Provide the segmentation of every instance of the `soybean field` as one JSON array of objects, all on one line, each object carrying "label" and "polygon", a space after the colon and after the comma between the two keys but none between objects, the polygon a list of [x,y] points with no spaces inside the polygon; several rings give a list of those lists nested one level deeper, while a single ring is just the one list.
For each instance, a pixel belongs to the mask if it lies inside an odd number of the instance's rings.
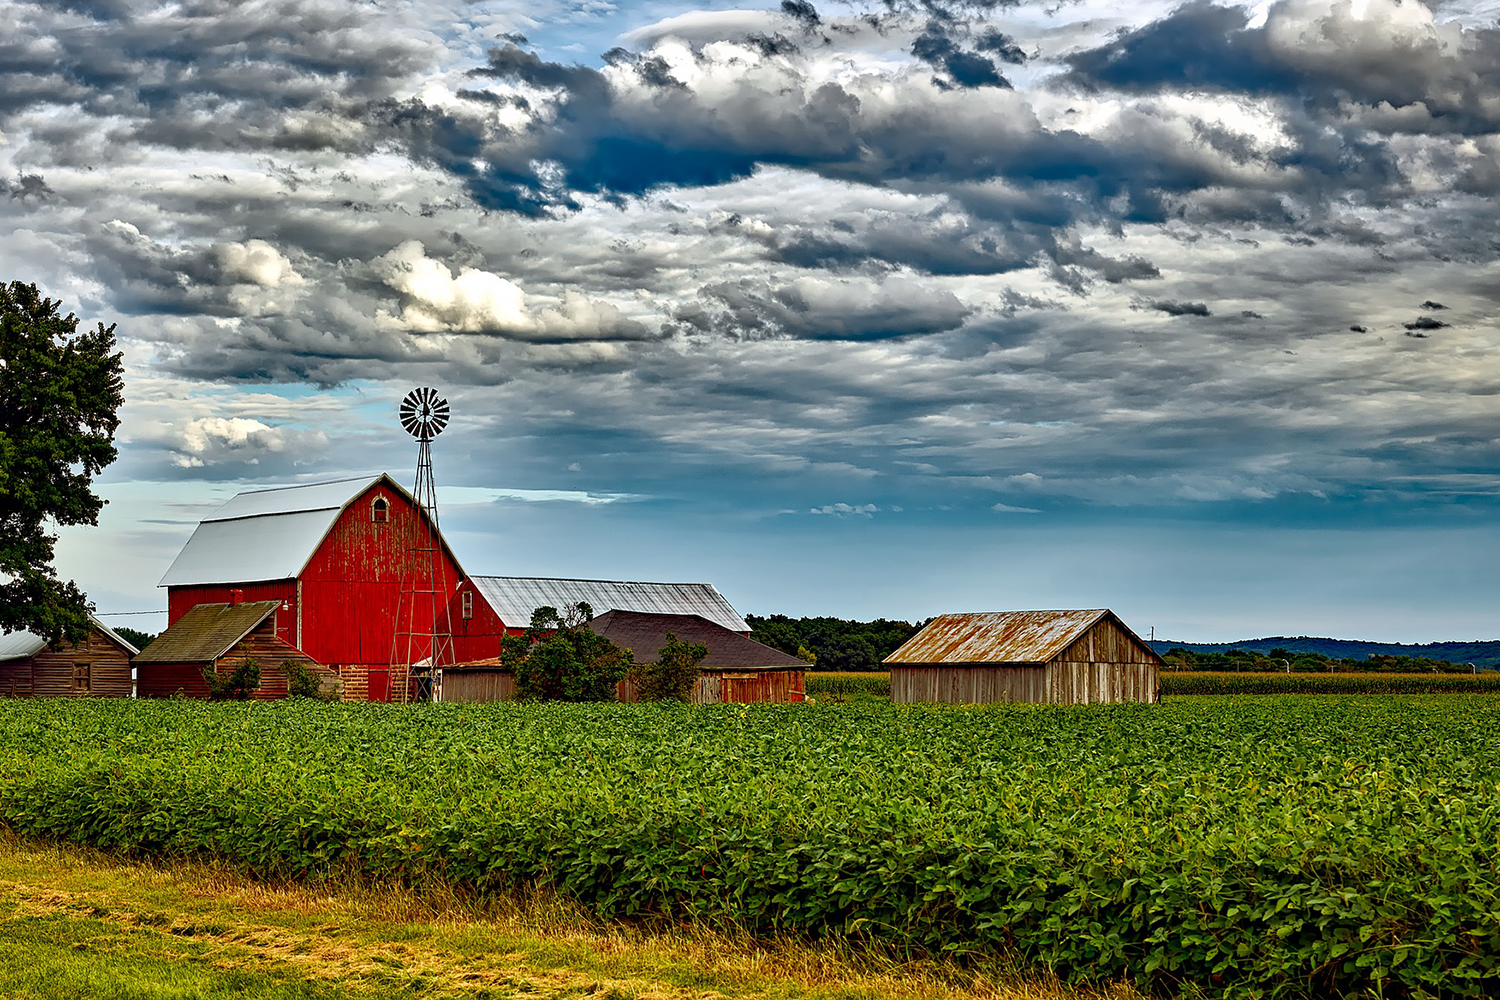
[{"label": "soybean field", "polygon": [[1191,698],[1165,705],[926,707],[881,704],[721,706],[422,706],[34,700],[0,703],[0,821],[22,835],[63,839],[140,856],[220,859],[273,878],[441,879],[484,893],[537,884],[553,887],[607,918],[699,919],[767,934],[854,938],[897,953],[1009,957],[1083,983],[1131,979],[1155,993],[1233,996],[1489,996],[1500,982],[1500,700],[1473,695]]}]

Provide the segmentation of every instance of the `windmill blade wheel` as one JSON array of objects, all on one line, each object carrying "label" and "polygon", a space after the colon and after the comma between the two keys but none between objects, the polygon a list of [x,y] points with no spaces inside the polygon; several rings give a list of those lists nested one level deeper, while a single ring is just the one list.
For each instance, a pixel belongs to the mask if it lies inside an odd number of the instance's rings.
[{"label": "windmill blade wheel", "polygon": [[418,441],[432,441],[446,426],[450,417],[449,403],[430,387],[420,387],[409,392],[404,398],[399,408],[399,418],[405,430]]}]

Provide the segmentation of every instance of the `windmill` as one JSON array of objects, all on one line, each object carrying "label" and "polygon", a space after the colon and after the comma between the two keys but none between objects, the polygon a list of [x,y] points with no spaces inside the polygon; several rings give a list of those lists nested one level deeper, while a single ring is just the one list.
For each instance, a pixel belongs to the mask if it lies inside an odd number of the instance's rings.
[{"label": "windmill", "polygon": [[430,695],[433,672],[451,648],[451,627],[448,617],[448,592],[443,571],[436,491],[431,454],[432,441],[447,425],[450,414],[449,404],[431,387],[418,387],[407,394],[399,406],[399,416],[403,427],[419,444],[413,496],[425,517],[417,517],[407,543],[406,564],[398,602],[392,656],[391,700],[405,702],[412,697],[410,678],[415,675],[418,681],[417,699],[421,700]]}]

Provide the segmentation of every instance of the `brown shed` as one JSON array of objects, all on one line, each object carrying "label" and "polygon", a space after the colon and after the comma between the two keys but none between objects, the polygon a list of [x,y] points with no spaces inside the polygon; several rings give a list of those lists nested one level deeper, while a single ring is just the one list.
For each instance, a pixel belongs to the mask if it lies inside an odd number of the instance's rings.
[{"label": "brown shed", "polygon": [[169,697],[179,692],[188,697],[207,698],[210,692],[204,671],[211,669],[220,676],[230,673],[251,657],[259,663],[261,682],[254,696],[261,701],[287,697],[290,679],[280,667],[285,661],[295,661],[318,676],[325,690],[337,690],[338,676],[278,636],[277,615],[283,604],[279,601],[250,601],[246,602],[199,604],[186,611],[136,657],[137,687],[139,697]]},{"label": "brown shed", "polygon": [[960,703],[1014,702],[1068,704],[1158,701],[1159,655],[1108,609],[998,612],[940,615],[884,661],[890,670],[893,703],[935,702]]},{"label": "brown shed", "polygon": [[132,693],[131,657],[138,652],[136,648],[91,614],[90,633],[79,645],[65,643],[56,651],[49,650],[45,639],[30,632],[20,631],[0,635],[0,696],[17,697],[130,697]]},{"label": "brown shed", "polygon": [[[671,632],[679,641],[704,644],[709,651],[699,665],[702,672],[689,697],[693,704],[772,702],[781,703],[804,701],[806,662],[731,630],[699,615],[637,612],[612,610],[591,620],[590,627],[620,647],[632,649],[636,663],[655,663]],[[634,685],[628,679],[621,684],[619,693],[621,701],[637,701]]]}]

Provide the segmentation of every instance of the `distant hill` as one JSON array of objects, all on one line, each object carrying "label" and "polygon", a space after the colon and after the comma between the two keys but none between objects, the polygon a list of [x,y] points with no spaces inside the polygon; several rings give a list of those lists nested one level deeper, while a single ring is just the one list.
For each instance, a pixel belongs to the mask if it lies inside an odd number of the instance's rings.
[{"label": "distant hill", "polygon": [[1233,648],[1265,654],[1276,648],[1295,653],[1314,653],[1336,659],[1347,658],[1363,659],[1375,654],[1431,658],[1451,661],[1460,664],[1472,663],[1480,669],[1500,669],[1500,640],[1439,642],[1422,644],[1387,643],[1302,636],[1294,637],[1284,636],[1242,640],[1228,643],[1191,643],[1168,640],[1156,640],[1149,643],[1159,654],[1178,647],[1194,652],[1223,652]]}]

